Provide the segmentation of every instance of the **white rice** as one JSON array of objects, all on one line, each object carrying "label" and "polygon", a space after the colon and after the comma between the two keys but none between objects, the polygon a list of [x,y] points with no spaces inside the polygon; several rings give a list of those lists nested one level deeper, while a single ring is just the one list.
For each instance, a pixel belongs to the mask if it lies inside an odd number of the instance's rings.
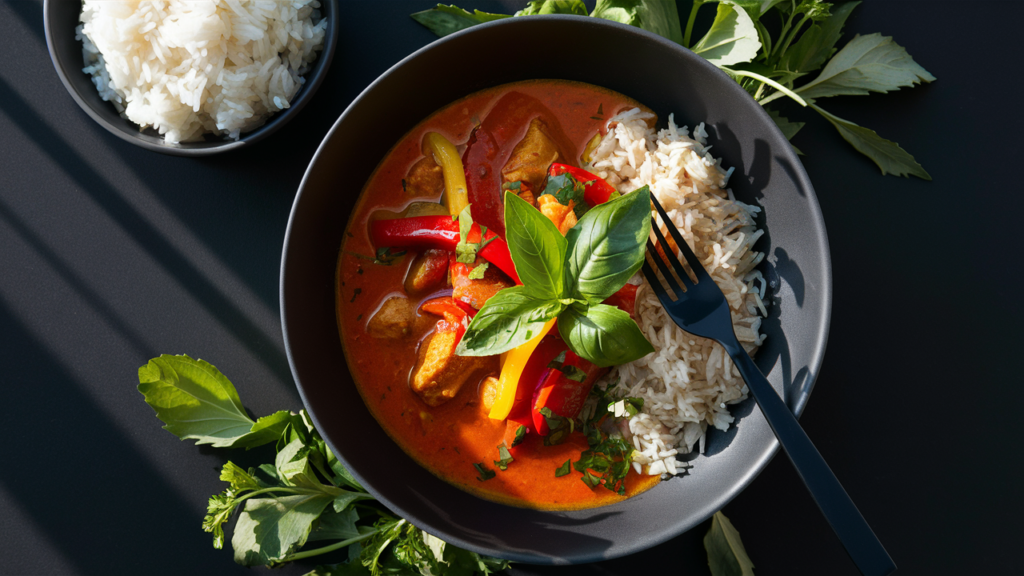
[{"label": "white rice", "polygon": [[304,81],[302,77],[323,45],[327,20],[320,17],[317,0],[84,0],[77,37],[83,41],[84,72],[90,74],[102,98],[113,103],[122,115],[143,128],[152,127],[172,143],[201,140],[205,132],[218,133],[233,139],[264,124],[269,116],[288,107]]},{"label": "white rice", "polygon": [[[609,120],[609,132],[591,156],[591,170],[625,193],[647,185],[728,299],[736,336],[751,354],[765,339],[758,331],[765,312],[763,301],[765,281],[755,268],[764,255],[751,249],[763,232],[755,228],[753,218],[760,208],[733,200],[725,186],[733,169],[723,170],[719,162],[709,154],[703,122],[697,126],[691,138],[686,127],[677,127],[670,115],[668,128],[657,133],[647,124],[655,115],[632,109]],[[629,420],[627,436],[636,448],[633,457],[635,470],[652,475],[682,473],[689,464],[676,459],[697,447],[702,453],[708,424],[725,431],[733,421],[727,406],[747,398],[748,388],[719,344],[691,335],[674,324],[641,274],[632,281],[639,285],[636,308],[639,326],[655,348],[655,352],[637,361],[612,369],[604,381],[612,386],[618,381],[618,394],[644,398],[643,410]]]}]

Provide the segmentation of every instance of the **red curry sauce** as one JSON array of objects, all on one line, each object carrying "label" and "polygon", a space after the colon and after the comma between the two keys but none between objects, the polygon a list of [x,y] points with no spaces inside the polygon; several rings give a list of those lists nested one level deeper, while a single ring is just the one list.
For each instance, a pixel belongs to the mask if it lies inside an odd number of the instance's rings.
[{"label": "red curry sauce", "polygon": [[[422,313],[404,338],[378,338],[367,333],[367,322],[390,296],[405,296],[402,285],[412,260],[411,254],[389,266],[371,263],[375,251],[366,232],[372,214],[378,210],[401,211],[413,201],[435,201],[439,198],[416,197],[404,191],[403,181],[412,165],[423,157],[420,146],[426,132],[439,132],[463,151],[476,125],[487,126],[491,141],[477,147],[494,163],[479,170],[500,170],[513,147],[523,137],[533,116],[545,118],[562,148],[577,164],[588,141],[603,128],[606,120],[618,112],[641,105],[621,94],[577,82],[542,80],[505,85],[475,93],[436,112],[400,140],[371,176],[351,217],[338,266],[337,293],[339,327],[349,367],[364,402],[382,427],[412,458],[439,477],[484,498],[518,506],[558,510],[588,508],[616,502],[650,488],[658,482],[658,476],[641,476],[631,471],[626,481],[626,496],[619,496],[603,487],[589,488],[576,470],[556,479],[555,470],[571,458],[574,462],[587,447],[586,439],[577,431],[564,444],[544,447],[541,436],[529,434],[526,441],[511,450],[514,460],[504,472],[493,465],[505,432],[505,421],[490,420],[481,404],[478,386],[487,374],[466,384],[453,399],[437,407],[429,407],[410,388],[409,380],[417,358],[417,349],[433,329],[438,317]],[[481,463],[497,473],[493,478],[481,482],[473,463]],[[495,357],[492,374],[499,372],[498,361]],[[493,227],[504,223],[493,221],[482,223]],[[503,105],[488,114],[503,97]],[[430,297],[416,298],[417,304]]]}]

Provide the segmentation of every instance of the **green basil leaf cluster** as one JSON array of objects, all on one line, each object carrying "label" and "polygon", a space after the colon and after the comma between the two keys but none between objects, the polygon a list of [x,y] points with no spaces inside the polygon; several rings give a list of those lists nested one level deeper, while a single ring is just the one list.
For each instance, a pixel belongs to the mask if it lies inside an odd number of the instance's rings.
[{"label": "green basil leaf cluster", "polygon": [[[247,416],[233,383],[210,363],[185,356],[162,355],[139,368],[139,390],[168,430],[180,438],[220,447],[252,448],[277,442],[274,461],[246,470],[229,461],[223,467],[219,478],[229,485],[222,493],[210,497],[202,528],[213,535],[213,546],[220,550],[225,542],[224,526],[241,507],[231,540],[235,561],[246,566],[276,566],[349,547],[349,563],[317,567],[310,575],[344,574],[375,575],[386,573],[428,576],[442,573],[458,575],[489,574],[507,568],[508,563],[450,545],[389,514],[356,480],[329,448],[304,410],[298,414],[283,410],[254,421]],[[307,543],[329,541],[325,546],[309,549]]]},{"label": "green basil leaf cluster", "polygon": [[557,317],[560,335],[576,354],[599,366],[611,366],[633,361],[651,352],[653,348],[627,313],[602,302],[622,287],[639,269],[643,263],[646,241],[650,232],[650,192],[646,187],[590,209],[564,238],[550,220],[528,203],[514,194],[505,194],[506,242],[523,285],[501,291],[487,302],[470,324],[457,350],[458,354],[466,356],[494,355],[510,350],[534,338],[548,321]]}]

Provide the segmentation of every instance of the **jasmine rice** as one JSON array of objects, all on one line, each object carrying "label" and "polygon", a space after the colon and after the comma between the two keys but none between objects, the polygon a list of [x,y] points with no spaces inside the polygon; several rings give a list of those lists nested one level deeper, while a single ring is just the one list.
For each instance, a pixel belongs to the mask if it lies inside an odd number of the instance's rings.
[{"label": "jasmine rice", "polygon": [[[634,109],[609,119],[609,131],[591,155],[590,170],[626,194],[647,184],[729,302],[736,336],[748,352],[753,353],[765,338],[759,332],[762,317],[767,316],[763,302],[766,281],[755,268],[764,255],[751,249],[763,232],[753,225],[760,208],[734,200],[726,186],[733,169],[726,170],[709,154],[703,122],[690,134],[686,127],[678,127],[670,115],[668,128],[657,132],[652,127],[655,115]],[[618,382],[618,393],[645,399],[642,411],[631,418],[624,432],[634,446],[633,465],[639,473],[671,475],[683,472],[688,465],[676,458],[696,448],[702,453],[708,425],[726,431],[733,421],[728,406],[747,398],[748,388],[719,344],[686,333],[672,321],[641,274],[631,281],[638,285],[636,314],[639,326],[656,351],[632,363],[613,368],[603,382],[612,385]],[[664,229],[660,216],[656,222]]]}]

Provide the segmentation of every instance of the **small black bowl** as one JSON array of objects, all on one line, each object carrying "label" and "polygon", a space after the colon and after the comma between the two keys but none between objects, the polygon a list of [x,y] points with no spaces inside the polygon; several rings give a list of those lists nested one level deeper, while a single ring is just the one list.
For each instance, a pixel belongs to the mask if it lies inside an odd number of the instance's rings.
[{"label": "small black bowl", "polygon": [[[621,92],[653,108],[664,122],[672,111],[678,124],[692,126],[704,120],[715,155],[736,170],[729,183],[738,199],[764,207],[759,225],[767,232],[756,247],[768,255],[761,270],[773,285],[767,297],[770,312],[761,329],[768,337],[756,357],[757,364],[796,413],[801,413],[823,359],[831,306],[831,268],[823,219],[809,180],[793,149],[763,109],[731,78],[687,49],[644,30],[594,18],[567,16],[539,16],[509,19],[481,25],[434,42],[391,68],[356,98],[325,137],[304,176],[291,213],[282,256],[281,305],[284,337],[290,364],[305,405],[330,447],[368,490],[391,509],[433,535],[475,551],[524,562],[550,564],[590,562],[625,555],[653,546],[697,525],[734,498],[763,469],[779,445],[752,398],[732,407],[737,423],[727,432],[710,431],[705,454],[695,458],[689,474],[674,477],[631,499],[608,506],[579,511],[549,512],[511,507],[478,498],[435,477],[408,457],[386,434],[365,407],[346,365],[335,315],[335,269],[346,226],[360,189],[392,146],[415,125],[441,107],[478,90],[520,80],[551,78],[588,82]],[[495,58],[495,46],[514,46],[515,56]]]},{"label": "small black bowl", "polygon": [[169,144],[154,130],[141,131],[139,126],[122,117],[112,104],[101,99],[90,75],[81,71],[84,67],[82,42],[76,39],[75,30],[80,23],[81,3],[76,1],[58,0],[44,0],[44,26],[50,56],[58,75],[72,97],[89,116],[117,137],[147,149],[177,156],[206,156],[240,148],[259,141],[272,134],[298,113],[312,97],[322,81],[330,65],[337,42],[339,11],[338,0],[320,0],[323,16],[328,19],[323,48],[312,67],[304,76],[305,82],[290,103],[290,107],[270,117],[265,124],[250,132],[241,134],[239,141],[211,136],[206,141]]}]

